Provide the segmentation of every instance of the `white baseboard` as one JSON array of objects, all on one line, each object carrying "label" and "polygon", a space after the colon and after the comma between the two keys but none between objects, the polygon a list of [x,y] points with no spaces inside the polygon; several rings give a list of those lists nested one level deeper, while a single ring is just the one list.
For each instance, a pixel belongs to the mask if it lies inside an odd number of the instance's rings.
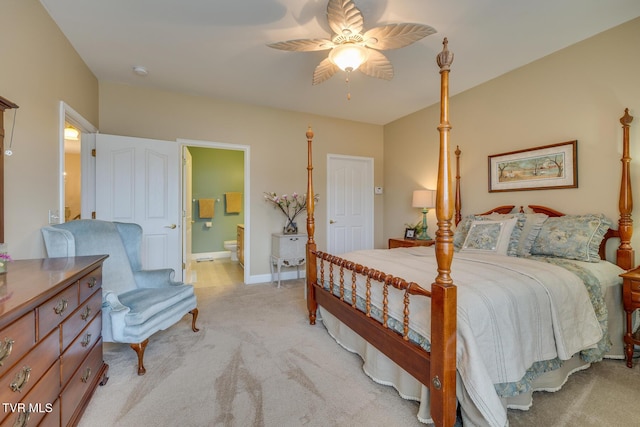
[{"label": "white baseboard", "polygon": [[217,252],[196,253],[192,253],[191,256],[190,261],[208,261],[217,259],[230,258],[232,253],[229,251],[215,251]]}]

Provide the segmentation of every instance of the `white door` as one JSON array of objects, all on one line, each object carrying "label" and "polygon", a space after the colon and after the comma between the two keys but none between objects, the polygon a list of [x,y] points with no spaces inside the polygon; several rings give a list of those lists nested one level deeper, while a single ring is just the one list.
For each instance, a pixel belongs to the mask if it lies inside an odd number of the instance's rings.
[{"label": "white door", "polygon": [[330,253],[339,254],[355,250],[373,248],[373,158],[331,155],[327,158],[328,178],[327,193],[328,241],[327,247]]},{"label": "white door", "polygon": [[175,270],[175,280],[182,280],[182,245],[180,213],[180,156],[179,145],[175,142],[99,134],[96,139],[96,218],[105,220],[137,223],[143,227],[142,262],[144,269],[171,268]]},{"label": "white door", "polygon": [[188,283],[194,283],[196,279],[191,267],[192,249],[193,204],[192,195],[192,156],[187,146],[182,146],[183,156],[183,231],[183,247],[184,277],[184,281]]}]

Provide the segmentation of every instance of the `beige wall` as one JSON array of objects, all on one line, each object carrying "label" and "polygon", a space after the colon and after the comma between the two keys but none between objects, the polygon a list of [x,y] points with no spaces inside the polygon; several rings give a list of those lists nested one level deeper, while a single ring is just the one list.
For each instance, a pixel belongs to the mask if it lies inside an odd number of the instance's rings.
[{"label": "beige wall", "polygon": [[[290,193],[295,191],[301,193],[306,192],[307,144],[305,134],[309,124],[314,132],[314,174],[315,192],[320,194],[320,201],[316,211],[316,240],[323,248],[326,243],[326,203],[322,202],[326,194],[326,161],[328,153],[369,157],[374,158],[374,185],[383,185],[383,127],[379,126],[254,106],[229,103],[207,98],[158,90],[100,82],[100,133],[167,140],[188,139],[250,146],[250,212],[251,216],[250,257],[250,275],[257,275],[269,273],[270,234],[281,230],[284,217],[264,201],[262,192]],[[375,246],[384,247],[382,221],[384,196],[375,196]]]},{"label": "beige wall", "polygon": [[[59,209],[59,137],[61,130],[59,124],[60,100],[65,102],[94,125],[98,127],[98,82],[37,0],[0,0],[0,26],[4,35],[0,38],[1,65],[0,70],[0,95],[18,104],[13,143],[13,156],[5,158],[5,238],[10,254],[16,259],[40,257],[45,254],[39,229],[48,223],[48,209]],[[14,110],[5,111],[5,126],[7,146],[11,135]]]},{"label": "beige wall", "polygon": [[[640,40],[640,18],[627,23],[563,50],[453,97],[450,108],[453,150],[457,144],[462,149],[461,166],[463,215],[483,211],[498,205],[544,204],[569,213],[602,212],[617,222],[622,130],[619,120],[627,107],[636,118],[631,128],[632,183],[640,190],[640,56],[637,51]],[[399,236],[404,230],[404,223],[420,218],[419,210],[410,208],[412,190],[425,186],[435,188],[437,175],[439,106],[432,106],[384,126],[386,194],[384,217],[385,237]],[[578,139],[578,162],[579,188],[571,189],[488,193],[487,156],[532,147]],[[454,59],[450,78],[452,91],[456,84],[456,63]],[[435,231],[435,212],[429,212],[429,229]],[[640,249],[640,233],[636,233],[633,246]],[[640,219],[637,208],[633,219],[637,224]],[[439,84],[439,76],[433,75],[433,84]],[[449,47],[455,53],[456,48],[453,40]]]}]

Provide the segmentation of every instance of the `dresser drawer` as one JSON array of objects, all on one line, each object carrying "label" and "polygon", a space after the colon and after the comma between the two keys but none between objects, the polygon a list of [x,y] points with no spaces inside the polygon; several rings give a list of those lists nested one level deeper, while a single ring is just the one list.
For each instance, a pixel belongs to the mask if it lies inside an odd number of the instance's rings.
[{"label": "dresser drawer", "polygon": [[38,425],[38,427],[60,427],[60,400],[58,399],[51,404],[50,411],[48,407],[46,412],[43,417],[43,418]]},{"label": "dresser drawer", "polygon": [[73,375],[60,397],[61,403],[61,425],[65,426],[69,424],[69,421],[73,418],[76,411],[80,411],[83,406],[78,404],[83,401],[85,396],[90,390],[97,380],[96,376],[100,374],[103,363],[102,344],[101,338],[96,345],[91,350],[88,356]]},{"label": "dresser drawer", "polygon": [[61,360],[62,360],[61,371],[62,384],[66,384],[67,380],[71,377],[82,361],[93,347],[93,346],[101,337],[101,330],[102,320],[101,313],[97,313],[100,314],[94,318],[86,329],[84,329],[62,355]]},{"label": "dresser drawer", "polygon": [[55,416],[56,409],[58,406],[57,402],[60,389],[59,385],[55,387],[50,386],[53,384],[59,384],[59,361],[57,361],[46,373],[42,379],[21,401],[21,406],[14,406],[15,410],[10,412],[9,416],[3,421],[2,426],[13,426],[20,414],[29,411],[29,420],[27,426],[43,425],[38,423],[46,416],[54,415],[51,420],[56,422],[49,425],[59,425],[59,417]]},{"label": "dresser drawer", "polygon": [[0,331],[0,377],[6,372],[25,354],[35,345],[36,338],[35,335],[35,316],[32,310],[17,320]]},{"label": "dresser drawer", "polygon": [[55,328],[71,313],[78,307],[78,282],[67,288],[38,307],[38,336],[42,337]]},{"label": "dresser drawer", "polygon": [[84,301],[99,289],[102,285],[102,268],[98,268],[90,273],[86,276],[79,280],[80,294],[80,300],[81,304]]},{"label": "dresser drawer", "polygon": [[[4,374],[0,379],[0,401],[4,403],[14,404],[21,401],[36,385],[54,363],[58,367],[59,349],[59,335],[56,333],[52,333],[39,343],[35,350],[31,352],[16,364],[14,368]],[[58,394],[60,387],[59,369],[55,369],[55,377],[48,385],[54,395]]]},{"label": "dresser drawer", "polygon": [[636,292],[640,293],[640,281],[630,280],[629,283],[630,288],[631,292]]},{"label": "dresser drawer", "polygon": [[62,323],[62,351],[64,351],[80,332],[80,331],[86,327],[101,310],[102,300],[102,296],[101,292],[93,294],[88,301],[83,304],[70,316]]}]

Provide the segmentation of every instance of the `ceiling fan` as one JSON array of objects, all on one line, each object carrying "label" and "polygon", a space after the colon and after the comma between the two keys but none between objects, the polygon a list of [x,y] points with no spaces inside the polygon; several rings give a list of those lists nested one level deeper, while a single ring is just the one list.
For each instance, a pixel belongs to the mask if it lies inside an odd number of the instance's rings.
[{"label": "ceiling fan", "polygon": [[329,55],[316,68],[313,75],[313,86],[324,82],[341,69],[347,72],[347,82],[351,71],[359,70],[368,76],[388,80],[392,80],[394,73],[393,67],[390,62],[380,51],[405,47],[429,35],[436,33],[434,28],[427,25],[411,23],[392,24],[376,27],[364,32],[364,20],[362,14],[352,0],[329,0],[327,8],[327,18],[329,26],[334,33],[330,39],[298,39],[268,44],[268,46],[276,49],[301,52],[310,51],[330,50]]}]

